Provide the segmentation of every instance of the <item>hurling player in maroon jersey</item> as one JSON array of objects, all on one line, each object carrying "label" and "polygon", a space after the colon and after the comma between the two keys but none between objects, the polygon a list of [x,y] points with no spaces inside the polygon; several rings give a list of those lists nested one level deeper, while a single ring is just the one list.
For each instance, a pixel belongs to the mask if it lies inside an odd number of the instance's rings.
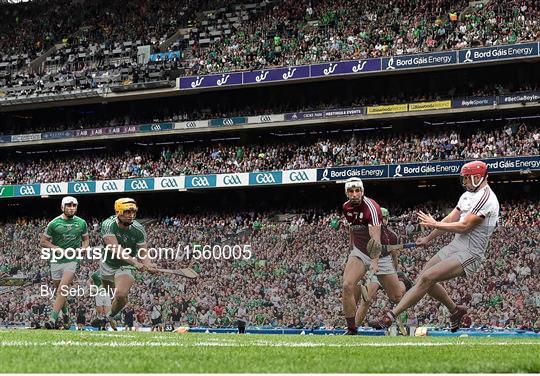
[{"label": "hurling player in maroon jersey", "polygon": [[404,285],[398,278],[390,255],[378,258],[371,259],[366,249],[368,241],[372,239],[381,244],[381,236],[382,215],[380,206],[372,199],[365,196],[363,184],[360,178],[349,178],[345,184],[345,191],[348,201],[343,204],[343,213],[350,227],[350,243],[351,251],[345,269],[343,277],[343,307],[348,329],[346,334],[351,335],[357,334],[357,328],[355,323],[356,305],[355,296],[358,281],[362,279],[367,271],[371,269],[377,276],[382,286],[390,297],[401,297],[404,292]]},{"label": "hurling player in maroon jersey", "polygon": [[[356,323],[357,327],[363,323],[368,311],[379,288],[382,287],[378,279],[379,275],[367,273],[366,278],[365,285],[360,281],[355,298],[360,304],[357,309],[356,316]],[[394,303],[398,303],[405,291],[410,289],[413,283],[403,272],[399,271],[398,260],[398,253],[392,252],[390,256],[398,277],[402,284],[400,290],[390,291],[386,291],[389,300]],[[381,234],[381,244],[386,245],[395,245],[401,243],[400,238],[389,226],[389,212],[386,208],[381,208],[383,219]],[[369,326],[378,327],[378,322],[370,322]],[[364,291],[360,292],[362,288]]]}]

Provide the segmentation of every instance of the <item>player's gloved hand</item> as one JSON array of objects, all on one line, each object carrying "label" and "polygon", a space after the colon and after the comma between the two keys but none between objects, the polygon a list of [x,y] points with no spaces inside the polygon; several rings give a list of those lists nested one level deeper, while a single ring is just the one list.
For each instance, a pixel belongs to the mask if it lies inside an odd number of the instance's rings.
[{"label": "player's gloved hand", "polygon": [[381,256],[384,257],[389,255],[390,254],[388,250],[388,246],[386,245],[381,245]]},{"label": "player's gloved hand", "polygon": [[375,240],[374,239],[370,239],[367,244],[366,249],[369,255],[372,259],[380,256],[384,257],[388,255],[388,247],[379,243]]}]

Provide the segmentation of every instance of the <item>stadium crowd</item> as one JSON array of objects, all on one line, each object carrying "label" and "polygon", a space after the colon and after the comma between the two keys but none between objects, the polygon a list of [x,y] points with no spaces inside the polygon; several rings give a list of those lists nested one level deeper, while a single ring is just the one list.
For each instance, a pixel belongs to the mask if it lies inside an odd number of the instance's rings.
[{"label": "stadium crowd", "polygon": [[455,128],[451,130],[439,130],[426,133],[415,133],[395,134],[384,130],[365,132],[346,132],[325,136],[307,135],[300,140],[295,136],[270,139],[266,136],[258,142],[245,145],[235,141],[191,144],[187,143],[172,147],[139,148],[124,152],[98,153],[94,151],[82,153],[68,152],[61,154],[57,152],[40,155],[38,160],[15,156],[0,162],[0,184],[14,184],[98,180],[125,178],[246,172],[291,169],[318,168],[348,165],[371,165],[442,160],[475,159],[482,158],[536,155],[540,154],[540,128],[536,125],[516,122],[504,126]]},{"label": "stadium crowd", "polygon": [[[37,56],[55,43],[71,43],[73,47],[86,43],[110,43],[129,40],[142,40],[151,43],[173,34],[177,29],[189,26],[196,21],[197,12],[223,6],[223,0],[188,0],[181,3],[171,0],[163,0],[153,3],[143,0],[129,0],[121,4],[103,0],[74,2],[65,0],[46,0],[37,2],[25,2],[17,4],[1,3],[0,8],[5,21],[0,26],[0,53],[5,55],[26,53]],[[248,3],[244,0],[235,0],[235,4]],[[19,29],[20,33],[10,33],[15,28]]]},{"label": "stadium crowd", "polygon": [[[242,70],[255,70],[270,66],[284,66],[329,61],[346,60],[393,55],[412,54],[447,49],[487,46],[536,40],[540,31],[539,23],[540,7],[536,1],[498,0],[490,1],[487,7],[466,11],[469,2],[446,0],[416,1],[397,0],[383,3],[374,0],[336,1],[317,1],[315,6],[301,2],[286,0],[252,22],[244,24],[235,34],[206,49],[199,49],[197,45],[192,46],[192,59],[188,71],[192,74]],[[268,39],[269,32],[274,35],[273,40]]]},{"label": "stadium crowd", "polygon": [[[8,21],[1,28],[0,51],[6,61],[15,61],[13,71],[7,71],[0,80],[5,96],[13,96],[86,90],[127,83],[173,79],[180,74],[194,75],[331,61],[392,55],[411,54],[446,49],[485,46],[538,40],[540,11],[537,1],[491,0],[485,8],[470,9],[466,0],[393,1],[380,3],[374,0],[334,1],[326,0],[261,2],[254,13],[242,13],[243,7],[236,11],[230,3],[225,9],[240,14],[240,20],[208,44],[203,42],[205,36],[227,21],[223,18],[215,21],[219,10],[202,12],[223,5],[218,1],[160,2],[155,5],[143,0],[131,0],[121,6],[102,1],[88,2],[82,8],[78,3],[48,0],[36,5],[4,5],[0,8],[7,16]],[[156,48],[179,29],[186,26],[194,26],[186,39],[176,40],[175,48],[183,48],[183,58],[175,60],[173,64],[163,61],[158,64],[139,61],[136,48],[122,61],[101,59],[96,50],[110,46],[144,41]],[[80,65],[70,61],[40,73],[23,68],[34,56],[55,42],[68,42],[71,50],[87,51],[89,44],[93,45],[91,61],[81,60]],[[153,65],[155,75],[150,74],[147,65]],[[199,19],[197,13],[204,13],[207,19]],[[15,57],[17,53],[25,54],[25,58]],[[10,33],[15,28],[24,32]],[[133,11],[124,12],[124,5]]]},{"label": "stadium crowd", "polygon": [[[341,276],[348,252],[348,230],[338,211],[299,210],[287,212],[242,212],[225,214],[207,213],[170,216],[147,222],[149,245],[155,247],[173,247],[191,244],[251,244],[252,256],[246,260],[196,260],[192,266],[201,276],[195,281],[160,275],[137,275],[137,281],[131,292],[127,314],[134,315],[134,327],[148,326],[156,305],[164,324],[220,327],[235,326],[237,310],[241,307],[247,310],[248,325],[278,327],[311,328],[338,328],[344,325],[341,313]],[[452,281],[445,284],[453,298],[470,307],[462,326],[480,328],[486,327],[540,329],[540,293],[538,286],[540,263],[540,207],[538,202],[528,200],[506,201],[501,207],[500,226],[493,235],[484,267],[471,278]],[[0,239],[5,246],[0,250],[0,272],[11,277],[25,276],[27,286],[2,287],[0,291],[0,325],[16,324],[37,325],[47,317],[51,302],[39,294],[39,285],[50,283],[45,260],[40,260],[36,241],[47,223],[45,219],[22,219],[0,225]],[[403,317],[411,327],[427,323],[441,327],[447,326],[448,315],[443,306],[431,299],[425,299]],[[424,232],[416,223],[413,209],[390,206],[392,228],[404,239],[413,240]],[[413,278],[417,276],[423,265],[449,238],[445,237],[428,247],[405,252],[400,255],[401,268]],[[94,318],[93,299],[87,297],[71,302],[71,318],[81,315],[88,325]],[[77,284],[84,285],[89,277],[98,267],[99,262],[84,260],[77,274]],[[375,318],[390,303],[380,291],[368,316],[368,321]],[[427,203],[419,208],[441,216],[451,207],[450,202]],[[99,245],[99,221],[90,220],[91,245]],[[187,261],[159,260],[160,265],[168,267],[187,265]]]}]

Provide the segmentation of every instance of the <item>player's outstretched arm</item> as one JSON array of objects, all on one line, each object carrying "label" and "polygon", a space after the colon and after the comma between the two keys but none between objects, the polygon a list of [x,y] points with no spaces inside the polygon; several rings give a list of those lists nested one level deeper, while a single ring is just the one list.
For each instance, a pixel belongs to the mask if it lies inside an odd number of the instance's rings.
[{"label": "player's outstretched arm", "polygon": [[[432,232],[428,236],[420,238],[415,242],[419,245],[423,245],[427,244],[432,241],[446,232],[438,228],[434,228]],[[440,221],[440,223],[450,223],[459,221],[460,215],[460,209],[454,208],[449,214]],[[422,223],[421,215],[428,216],[432,218],[431,215],[424,213],[421,211],[417,214],[421,222],[420,223],[426,226],[431,227]]]},{"label": "player's outstretched arm", "polygon": [[431,215],[423,213],[419,213],[419,219],[421,220],[421,224],[428,227],[440,230],[443,232],[459,233],[460,234],[468,233],[481,223],[484,219],[484,218],[471,213],[465,216],[465,217],[462,221],[448,222],[436,221]]},{"label": "player's outstretched arm", "polygon": [[370,237],[380,244],[381,242],[381,232],[382,228],[381,225],[369,225],[368,229]]}]

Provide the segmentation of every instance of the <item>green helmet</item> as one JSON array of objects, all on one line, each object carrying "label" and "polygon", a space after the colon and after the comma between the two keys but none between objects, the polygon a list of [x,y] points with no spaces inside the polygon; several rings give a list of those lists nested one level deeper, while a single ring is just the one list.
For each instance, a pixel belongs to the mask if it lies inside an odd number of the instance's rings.
[{"label": "green helmet", "polygon": [[381,208],[382,216],[384,218],[388,218],[389,216],[389,211],[385,208]]}]

